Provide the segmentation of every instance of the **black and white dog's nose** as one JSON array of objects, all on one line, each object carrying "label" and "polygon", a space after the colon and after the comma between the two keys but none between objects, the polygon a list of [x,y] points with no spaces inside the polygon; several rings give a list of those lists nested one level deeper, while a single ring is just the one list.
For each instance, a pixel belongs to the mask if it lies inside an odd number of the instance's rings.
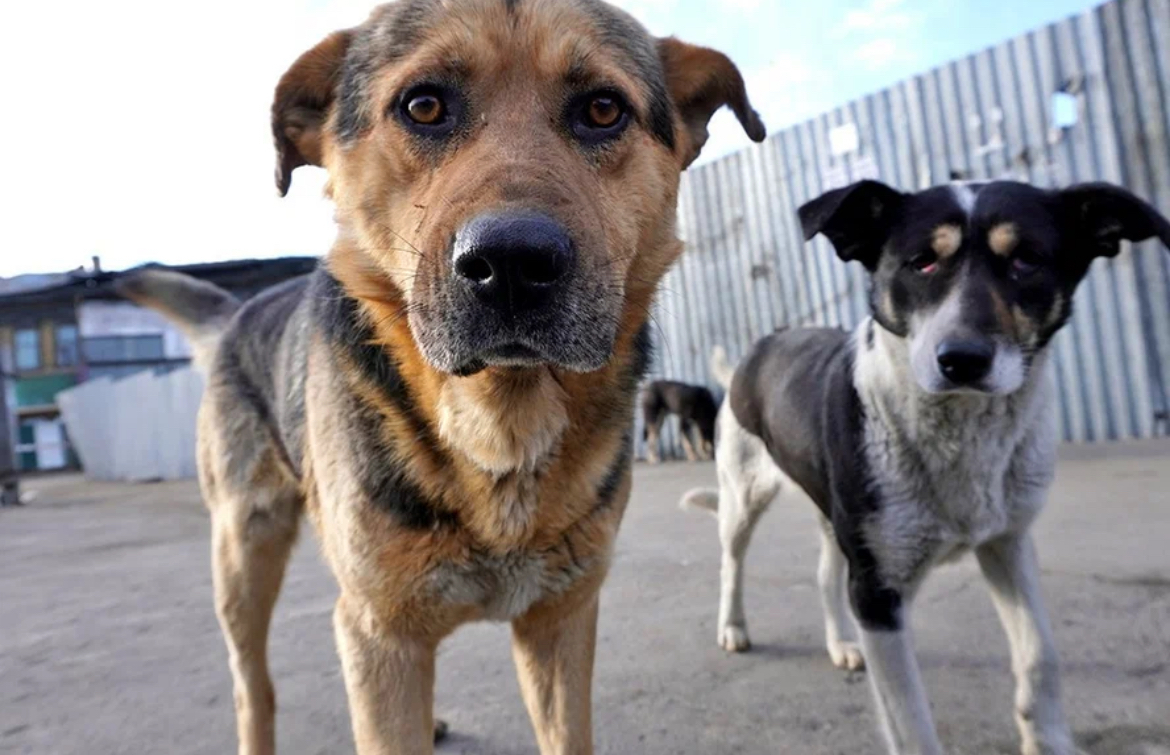
[{"label": "black and white dog's nose", "polygon": [[938,348],[937,359],[942,376],[957,385],[968,385],[980,382],[990,373],[995,353],[994,343],[985,339],[945,340]]},{"label": "black and white dog's nose", "polygon": [[534,309],[548,304],[559,285],[568,275],[574,263],[574,247],[566,230],[559,223],[540,213],[526,211],[488,214],[474,218],[456,234],[452,259],[454,273],[464,286],[468,286],[480,301],[494,308],[521,311]]}]

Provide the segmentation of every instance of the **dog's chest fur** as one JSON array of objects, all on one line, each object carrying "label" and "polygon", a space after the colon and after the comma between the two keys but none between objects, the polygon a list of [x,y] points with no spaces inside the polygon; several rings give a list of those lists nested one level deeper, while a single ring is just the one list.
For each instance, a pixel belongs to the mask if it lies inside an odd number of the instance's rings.
[{"label": "dog's chest fur", "polygon": [[869,545],[876,554],[885,579],[894,584],[912,584],[923,576],[927,568],[1005,533],[1025,529],[1042,507],[1055,464],[1055,429],[1050,409],[1052,388],[1044,365],[1037,365],[1028,384],[1012,396],[955,395],[928,395],[917,389],[898,339],[881,335],[871,349],[859,340],[854,380],[865,415],[861,441],[880,505],[864,525]]},{"label": "dog's chest fur", "polygon": [[523,614],[535,603],[565,593],[594,565],[593,560],[581,561],[569,558],[567,551],[546,553],[522,550],[505,554],[471,553],[465,559],[444,561],[436,566],[426,577],[427,590],[432,597],[445,604],[472,607],[484,620],[507,621]]}]

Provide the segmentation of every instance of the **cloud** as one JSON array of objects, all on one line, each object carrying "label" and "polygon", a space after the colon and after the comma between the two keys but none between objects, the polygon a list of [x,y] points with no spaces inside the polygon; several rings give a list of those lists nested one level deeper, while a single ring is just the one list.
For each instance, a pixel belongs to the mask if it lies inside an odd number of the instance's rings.
[{"label": "cloud", "polygon": [[900,9],[905,0],[870,0],[867,6],[847,11],[837,33],[843,35],[857,31],[871,32],[907,29],[919,22],[916,16]]},{"label": "cloud", "polygon": [[881,37],[857,46],[851,54],[851,58],[873,70],[884,68],[898,62],[912,62],[915,56],[903,45],[897,40],[891,37]]},{"label": "cloud", "polygon": [[915,48],[912,42],[925,20],[922,15],[904,9],[905,0],[870,0],[864,5],[846,12],[842,21],[831,33],[831,37],[846,41],[852,49],[848,57],[872,71],[883,69],[895,63],[912,62],[916,59]]}]

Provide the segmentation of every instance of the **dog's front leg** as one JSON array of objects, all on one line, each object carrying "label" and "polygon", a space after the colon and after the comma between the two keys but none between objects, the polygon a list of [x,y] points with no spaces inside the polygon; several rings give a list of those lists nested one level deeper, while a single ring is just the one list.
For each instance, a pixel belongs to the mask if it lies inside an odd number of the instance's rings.
[{"label": "dog's front leg", "polygon": [[875,569],[859,569],[851,562],[849,578],[850,597],[861,635],[864,656],[882,727],[891,755],[941,755],[942,750],[938,740],[912,644],[911,633],[906,621],[910,611],[910,596],[902,590],[891,587],[878,578]]},{"label": "dog's front leg", "polygon": [[591,694],[598,611],[598,596],[594,591],[566,611],[555,606],[540,607],[513,621],[513,654],[524,699],[531,718],[542,755],[589,755],[592,751]]},{"label": "dog's front leg", "polygon": [[883,728],[891,755],[941,755],[942,751],[934,726],[908,628],[890,630],[865,628],[864,624],[861,629],[863,651]]},{"label": "dog's front leg", "polygon": [[1057,657],[1046,612],[1042,602],[1036,553],[1030,537],[1027,533],[1006,536],[985,544],[976,551],[978,559],[1009,641],[1016,686],[1015,713],[1022,740],[1022,752],[1026,755],[1067,755],[1075,751],[1060,700],[1060,684]]},{"label": "dog's front leg", "polygon": [[433,698],[436,644],[432,641],[387,630],[357,601],[342,595],[334,611],[334,628],[348,696],[356,749],[358,755],[430,755],[434,748]]}]

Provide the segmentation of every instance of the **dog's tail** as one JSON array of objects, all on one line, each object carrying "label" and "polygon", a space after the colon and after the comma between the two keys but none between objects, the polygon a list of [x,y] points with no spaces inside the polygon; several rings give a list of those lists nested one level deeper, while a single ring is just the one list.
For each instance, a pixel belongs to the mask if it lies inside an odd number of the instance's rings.
[{"label": "dog's tail", "polygon": [[729,390],[735,373],[735,365],[730,362],[725,349],[718,345],[713,348],[710,361],[710,368],[713,376],[718,384],[725,390]]},{"label": "dog's tail", "polygon": [[196,366],[205,370],[209,367],[218,341],[231,318],[242,304],[230,293],[210,283],[186,275],[163,269],[147,269],[119,278],[114,287],[118,294],[142,306],[156,310],[177,325],[190,338]]},{"label": "dog's tail", "polygon": [[685,493],[679,502],[679,507],[684,510],[705,511],[714,515],[718,515],[719,492],[713,489],[696,488]]}]

